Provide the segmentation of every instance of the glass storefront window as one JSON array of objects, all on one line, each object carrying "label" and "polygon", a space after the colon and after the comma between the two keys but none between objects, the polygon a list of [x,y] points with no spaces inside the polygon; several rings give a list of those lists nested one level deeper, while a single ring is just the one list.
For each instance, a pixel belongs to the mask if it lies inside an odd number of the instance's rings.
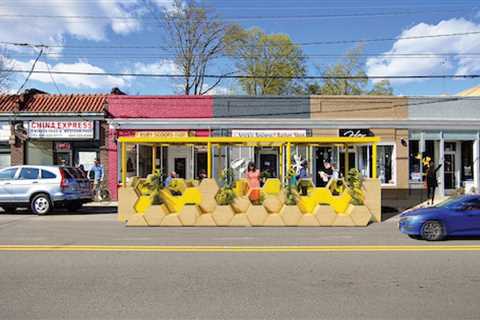
[{"label": "glass storefront window", "polygon": [[394,169],[395,167],[394,145],[378,145],[378,149],[377,153],[378,153],[377,167],[378,176],[382,184],[395,184]]},{"label": "glass storefront window", "polygon": [[461,165],[461,180],[463,181],[472,180],[474,179],[473,168],[473,141],[464,141],[462,142],[461,143],[461,158],[462,156]]}]

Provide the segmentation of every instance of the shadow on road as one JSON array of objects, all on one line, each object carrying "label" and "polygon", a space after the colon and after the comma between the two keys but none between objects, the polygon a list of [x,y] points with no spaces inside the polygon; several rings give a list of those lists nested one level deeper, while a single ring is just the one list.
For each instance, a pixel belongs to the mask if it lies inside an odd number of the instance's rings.
[{"label": "shadow on road", "polygon": [[[57,208],[45,216],[49,216],[70,215],[68,216],[77,215],[86,215],[109,214],[117,214],[117,207],[109,206],[88,206],[74,212],[68,210],[64,208]],[[31,210],[25,209],[17,209],[16,214],[19,215],[34,215]]]},{"label": "shadow on road", "polygon": [[391,207],[382,207],[382,222],[386,221],[396,216],[401,213],[395,208]]}]

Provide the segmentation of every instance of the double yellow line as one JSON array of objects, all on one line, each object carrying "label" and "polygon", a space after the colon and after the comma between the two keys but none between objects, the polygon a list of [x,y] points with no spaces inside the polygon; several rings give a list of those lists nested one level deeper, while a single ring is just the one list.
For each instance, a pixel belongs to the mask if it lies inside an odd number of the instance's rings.
[{"label": "double yellow line", "polygon": [[265,252],[426,252],[459,251],[480,251],[480,245],[341,245],[319,246],[174,246],[164,246],[148,245],[144,246],[134,245],[0,245],[0,252],[38,251],[49,252],[57,252],[61,251],[66,252],[233,252],[256,252],[260,253]]}]

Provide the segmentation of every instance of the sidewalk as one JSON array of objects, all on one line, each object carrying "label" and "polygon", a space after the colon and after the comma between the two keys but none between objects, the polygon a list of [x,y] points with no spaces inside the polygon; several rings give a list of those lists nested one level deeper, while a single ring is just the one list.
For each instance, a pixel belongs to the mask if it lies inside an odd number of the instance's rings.
[{"label": "sidewalk", "polygon": [[116,207],[118,206],[118,202],[116,201],[96,201],[92,202],[84,204],[85,207]]}]

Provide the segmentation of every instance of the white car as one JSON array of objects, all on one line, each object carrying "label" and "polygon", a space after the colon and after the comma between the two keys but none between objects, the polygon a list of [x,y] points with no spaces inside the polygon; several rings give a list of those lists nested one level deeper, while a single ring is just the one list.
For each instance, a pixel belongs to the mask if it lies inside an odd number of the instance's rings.
[{"label": "white car", "polygon": [[46,214],[51,211],[54,207],[65,207],[71,211],[75,211],[81,208],[83,204],[92,201],[93,195],[91,184],[84,172],[76,168],[64,166],[44,166],[25,165],[9,167],[0,170],[0,205],[6,213],[14,213],[16,208],[23,207],[30,208],[35,214],[42,215]]}]

